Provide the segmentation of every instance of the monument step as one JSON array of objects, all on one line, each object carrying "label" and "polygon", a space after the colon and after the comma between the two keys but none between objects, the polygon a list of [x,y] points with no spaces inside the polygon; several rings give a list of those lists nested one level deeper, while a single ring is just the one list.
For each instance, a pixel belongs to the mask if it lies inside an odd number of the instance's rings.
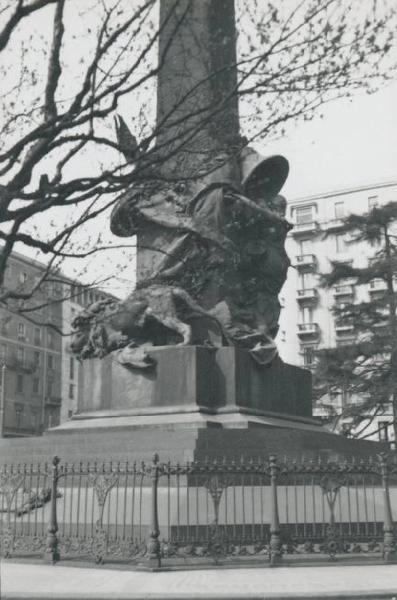
[{"label": "monument step", "polygon": [[330,433],[321,428],[299,429],[299,424],[288,423],[288,427],[271,426],[265,421],[260,428],[257,421],[252,424],[247,416],[246,427],[237,429],[205,427],[195,427],[190,424],[184,429],[180,423],[173,429],[132,427],[128,429],[95,429],[79,431],[71,431],[66,435],[59,435],[54,430],[41,437],[34,438],[0,439],[0,463],[25,463],[48,461],[56,454],[65,462],[151,460],[155,451],[159,454],[162,461],[173,461],[200,460],[219,458],[248,460],[275,454],[281,458],[285,456],[291,459],[341,458],[354,456],[358,458],[374,455],[388,449],[387,445],[368,441],[351,440],[339,435]]}]

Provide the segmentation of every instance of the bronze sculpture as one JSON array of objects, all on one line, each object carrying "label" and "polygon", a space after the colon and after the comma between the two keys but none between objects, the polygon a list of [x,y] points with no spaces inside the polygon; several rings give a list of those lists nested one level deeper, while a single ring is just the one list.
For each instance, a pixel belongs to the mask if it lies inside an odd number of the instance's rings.
[{"label": "bronze sculpture", "polygon": [[[273,340],[277,332],[279,312],[278,294],[285,280],[289,261],[284,248],[284,241],[290,226],[284,217],[285,201],[278,193],[288,174],[288,163],[281,155],[263,159],[254,150],[246,149],[241,152],[242,183],[240,189],[225,180],[217,180],[217,170],[194,184],[196,192],[189,201],[184,192],[178,193],[178,185],[139,186],[131,189],[119,199],[112,215],[111,226],[114,233],[124,236],[156,231],[150,250],[160,255],[153,270],[139,279],[136,290],[126,300],[111,308],[107,304],[95,305],[74,320],[76,332],[72,347],[80,358],[103,355],[117,349],[119,362],[140,368],[151,365],[145,350],[153,345],[196,344],[215,345],[237,345],[247,348],[255,360],[261,364],[270,363],[277,351]],[[220,169],[224,179],[225,168]]]}]

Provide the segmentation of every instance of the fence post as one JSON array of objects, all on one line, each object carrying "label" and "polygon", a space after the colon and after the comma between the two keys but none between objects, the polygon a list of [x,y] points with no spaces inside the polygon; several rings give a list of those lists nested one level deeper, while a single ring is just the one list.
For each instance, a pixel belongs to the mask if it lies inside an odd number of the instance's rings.
[{"label": "fence post", "polygon": [[278,508],[277,487],[277,478],[279,470],[276,456],[272,455],[269,458],[270,483],[271,487],[271,512],[270,535],[270,565],[274,566],[280,562],[282,558],[282,544],[280,534],[280,529]]},{"label": "fence post", "polygon": [[382,481],[384,501],[384,514],[383,537],[383,557],[385,562],[393,562],[396,558],[396,545],[395,541],[391,507],[389,487],[389,477],[387,459],[387,455],[384,453],[380,453],[380,462]]},{"label": "fence post", "polygon": [[158,519],[158,496],[159,466],[159,455],[156,453],[153,458],[152,464],[150,469],[151,481],[151,511],[150,534],[147,550],[145,565],[151,567],[156,568],[161,566],[161,551],[159,539],[160,533]]},{"label": "fence post", "polygon": [[58,467],[60,460],[56,455],[52,461],[52,470],[51,493],[50,518],[47,530],[46,545],[43,557],[44,562],[54,564],[60,560],[60,555],[58,547],[58,542],[57,533],[58,529],[57,516],[57,509],[56,505],[57,499],[57,487],[59,474]]}]

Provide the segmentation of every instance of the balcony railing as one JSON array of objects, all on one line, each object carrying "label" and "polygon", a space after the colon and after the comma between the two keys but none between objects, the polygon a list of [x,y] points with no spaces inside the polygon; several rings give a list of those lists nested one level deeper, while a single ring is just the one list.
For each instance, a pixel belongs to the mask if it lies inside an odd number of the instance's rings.
[{"label": "balcony railing", "polygon": [[293,224],[292,235],[294,236],[298,236],[304,234],[315,234],[319,232],[320,228],[319,223],[316,221],[309,221],[311,222],[295,223]]},{"label": "balcony railing", "polygon": [[20,371],[28,373],[33,373],[37,367],[37,363],[34,361],[30,361],[23,359],[18,358],[14,355],[11,355],[5,358],[5,367],[11,370]]},{"label": "balcony railing", "polygon": [[344,224],[343,219],[341,218],[336,218],[329,221],[325,224],[325,227],[328,231],[333,230],[339,230],[343,228]]},{"label": "balcony railing", "polygon": [[318,291],[314,288],[310,288],[306,289],[303,289],[297,290],[297,301],[301,303],[305,302],[306,303],[312,303],[317,302],[318,298]]},{"label": "balcony railing", "polygon": [[303,254],[295,257],[295,259],[293,262],[293,266],[298,269],[300,269],[315,270],[317,266],[317,259],[315,255],[311,254]]},{"label": "balcony railing", "polygon": [[350,334],[354,335],[354,325],[350,323],[335,323],[335,331],[337,335],[346,335]]},{"label": "balcony railing", "polygon": [[343,264],[347,266],[352,266],[353,264],[353,260],[350,254],[345,253],[341,253],[341,254],[336,256],[331,259],[331,262],[337,264]]},{"label": "balcony railing", "polygon": [[373,280],[369,285],[369,293],[371,294],[376,293],[383,292],[387,290],[387,285],[385,281],[381,279],[377,280]]},{"label": "balcony railing", "polygon": [[320,334],[320,329],[318,324],[316,323],[301,323],[303,324],[298,324],[297,335],[301,338],[305,338],[309,337],[318,338]]},{"label": "balcony railing", "polygon": [[62,401],[61,397],[53,396],[46,396],[45,399],[45,404],[48,405],[56,406],[60,406]]},{"label": "balcony railing", "polygon": [[335,286],[334,291],[334,296],[339,297],[343,296],[348,297],[353,297],[355,292],[355,290],[354,285],[346,284],[342,285]]}]

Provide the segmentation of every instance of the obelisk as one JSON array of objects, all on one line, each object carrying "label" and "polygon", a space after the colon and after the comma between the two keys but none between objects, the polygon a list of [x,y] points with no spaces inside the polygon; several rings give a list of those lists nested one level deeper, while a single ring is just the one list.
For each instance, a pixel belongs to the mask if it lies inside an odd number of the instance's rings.
[{"label": "obelisk", "polygon": [[166,162],[163,171],[174,176],[188,175],[195,177],[199,174],[205,175],[215,156],[221,153],[232,154],[231,150],[239,141],[239,125],[237,83],[235,15],[234,0],[160,0],[159,73],[157,91],[157,144],[166,157],[175,151],[175,155]]},{"label": "obelisk", "polygon": [[137,280],[143,280],[151,277],[178,235],[175,230],[156,224],[154,218],[146,228],[141,222],[138,227],[131,216],[131,205],[136,197],[140,207],[148,215],[156,214],[164,222],[183,212],[183,208],[199,190],[212,181],[225,181],[239,188],[241,177],[238,156],[241,145],[239,130],[236,53],[236,34],[234,0],[160,0],[157,95],[156,146],[149,156],[152,174],[151,181],[140,188],[132,186],[119,201],[111,218],[111,229],[116,235],[127,237],[136,234],[138,240],[137,263]]}]

